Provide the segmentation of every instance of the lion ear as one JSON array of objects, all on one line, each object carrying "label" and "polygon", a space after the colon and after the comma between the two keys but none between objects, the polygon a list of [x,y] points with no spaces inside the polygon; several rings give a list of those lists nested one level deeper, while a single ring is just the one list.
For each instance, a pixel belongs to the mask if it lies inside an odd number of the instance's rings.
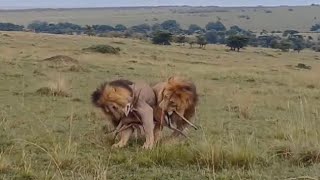
[{"label": "lion ear", "polygon": [[168,78],[167,82],[170,82],[174,80],[174,76],[172,76]]},{"label": "lion ear", "polygon": [[181,89],[186,92],[191,92],[192,90],[192,88],[188,86],[186,86]]},{"label": "lion ear", "polygon": [[112,92],[116,92],[116,88],[112,87],[107,88]]}]

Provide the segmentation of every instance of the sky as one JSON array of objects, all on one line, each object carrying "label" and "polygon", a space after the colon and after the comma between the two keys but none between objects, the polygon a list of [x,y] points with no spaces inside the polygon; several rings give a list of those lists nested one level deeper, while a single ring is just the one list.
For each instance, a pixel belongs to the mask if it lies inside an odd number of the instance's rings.
[{"label": "sky", "polygon": [[177,5],[205,6],[254,6],[261,5],[268,6],[291,5],[309,5],[313,3],[317,4],[320,3],[320,0],[0,0],[0,9],[10,9],[33,8],[65,8],[88,7],[108,7],[131,6],[154,6]]}]

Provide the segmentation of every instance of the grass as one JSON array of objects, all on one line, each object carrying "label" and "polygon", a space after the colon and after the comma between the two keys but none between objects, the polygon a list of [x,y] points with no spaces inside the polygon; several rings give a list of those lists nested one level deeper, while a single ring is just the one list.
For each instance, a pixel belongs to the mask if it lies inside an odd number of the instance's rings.
[{"label": "grass", "polygon": [[[235,52],[227,52],[224,46],[210,45],[204,50],[180,46],[158,46],[146,41],[125,39],[76,36],[68,36],[10,32],[10,38],[4,39],[0,46],[0,179],[140,179],[297,179],[302,178],[319,179],[319,139],[319,85],[318,81],[320,66],[314,58],[318,53],[306,50],[300,53],[286,52],[280,54],[274,49],[248,48],[239,53]],[[180,74],[193,78],[199,90],[200,102],[196,115],[196,124],[201,127],[198,131],[189,130],[191,140],[167,146],[162,145],[151,151],[141,151],[143,140],[132,138],[126,148],[118,150],[111,150],[112,137],[104,133],[106,129],[111,129],[103,114],[90,104],[90,95],[103,81],[119,78],[127,78],[133,80],[144,80],[152,84],[165,79],[174,74]],[[81,49],[94,45],[107,43],[113,46],[118,46],[122,49],[118,55],[108,55],[97,53],[88,53]],[[41,95],[35,92],[40,88],[50,89],[49,94]],[[313,67],[307,70],[294,67],[300,63]],[[81,67],[86,71],[68,70],[73,66]],[[58,55],[59,61],[42,61]],[[57,92],[68,93],[68,96],[51,95]],[[61,57],[71,57],[72,61],[61,61]]]}]

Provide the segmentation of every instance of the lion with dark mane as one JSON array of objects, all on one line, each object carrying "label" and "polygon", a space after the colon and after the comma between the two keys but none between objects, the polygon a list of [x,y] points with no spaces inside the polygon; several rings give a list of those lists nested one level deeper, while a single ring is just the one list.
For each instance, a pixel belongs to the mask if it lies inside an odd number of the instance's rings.
[{"label": "lion with dark mane", "polygon": [[[184,131],[189,125],[197,129],[197,128],[194,124],[190,122],[190,119],[194,117],[195,113],[195,109],[198,101],[197,89],[193,82],[184,78],[175,76],[169,78],[166,82],[162,82],[157,84],[153,87],[157,97],[157,106],[155,109],[155,118],[156,122],[155,133],[155,143],[159,140],[160,133],[164,124],[166,126],[175,131],[171,135],[172,138],[176,137],[180,135],[186,136]],[[173,126],[176,125],[176,127]]]},{"label": "lion with dark mane", "polygon": [[112,123],[119,131],[120,141],[112,146],[115,147],[122,147],[126,145],[128,141],[134,130],[134,125],[142,127],[146,138],[143,148],[148,149],[152,149],[154,141],[154,136],[153,132],[154,128],[153,109],[156,104],[156,98],[153,89],[147,84],[143,82],[138,82],[134,83],[128,80],[116,80],[111,82],[102,84],[97,90],[92,93],[91,98],[93,104],[97,107],[101,108],[104,113],[109,116]]}]

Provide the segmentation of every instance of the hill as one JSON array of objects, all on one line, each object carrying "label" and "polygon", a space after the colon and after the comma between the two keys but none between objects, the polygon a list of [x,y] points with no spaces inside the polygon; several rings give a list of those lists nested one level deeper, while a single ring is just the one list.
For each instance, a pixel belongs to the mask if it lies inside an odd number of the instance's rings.
[{"label": "hill", "polygon": [[26,25],[35,20],[39,20],[51,22],[70,22],[82,25],[90,24],[106,24],[111,25],[122,24],[129,26],[145,23],[152,24],[164,22],[164,20],[173,19],[177,20],[185,28],[192,24],[197,24],[203,27],[209,22],[212,21],[220,20],[227,26],[237,25],[245,29],[259,32],[264,29],[269,31],[278,30],[295,29],[302,32],[309,31],[311,26],[315,23],[319,22],[320,16],[320,6],[300,6],[290,7],[286,6],[278,7],[200,7],[178,6],[180,7],[171,6],[169,7],[139,7],[117,8],[94,8],[72,9],[42,9],[20,10],[0,10],[0,22],[9,22],[19,24]]}]

